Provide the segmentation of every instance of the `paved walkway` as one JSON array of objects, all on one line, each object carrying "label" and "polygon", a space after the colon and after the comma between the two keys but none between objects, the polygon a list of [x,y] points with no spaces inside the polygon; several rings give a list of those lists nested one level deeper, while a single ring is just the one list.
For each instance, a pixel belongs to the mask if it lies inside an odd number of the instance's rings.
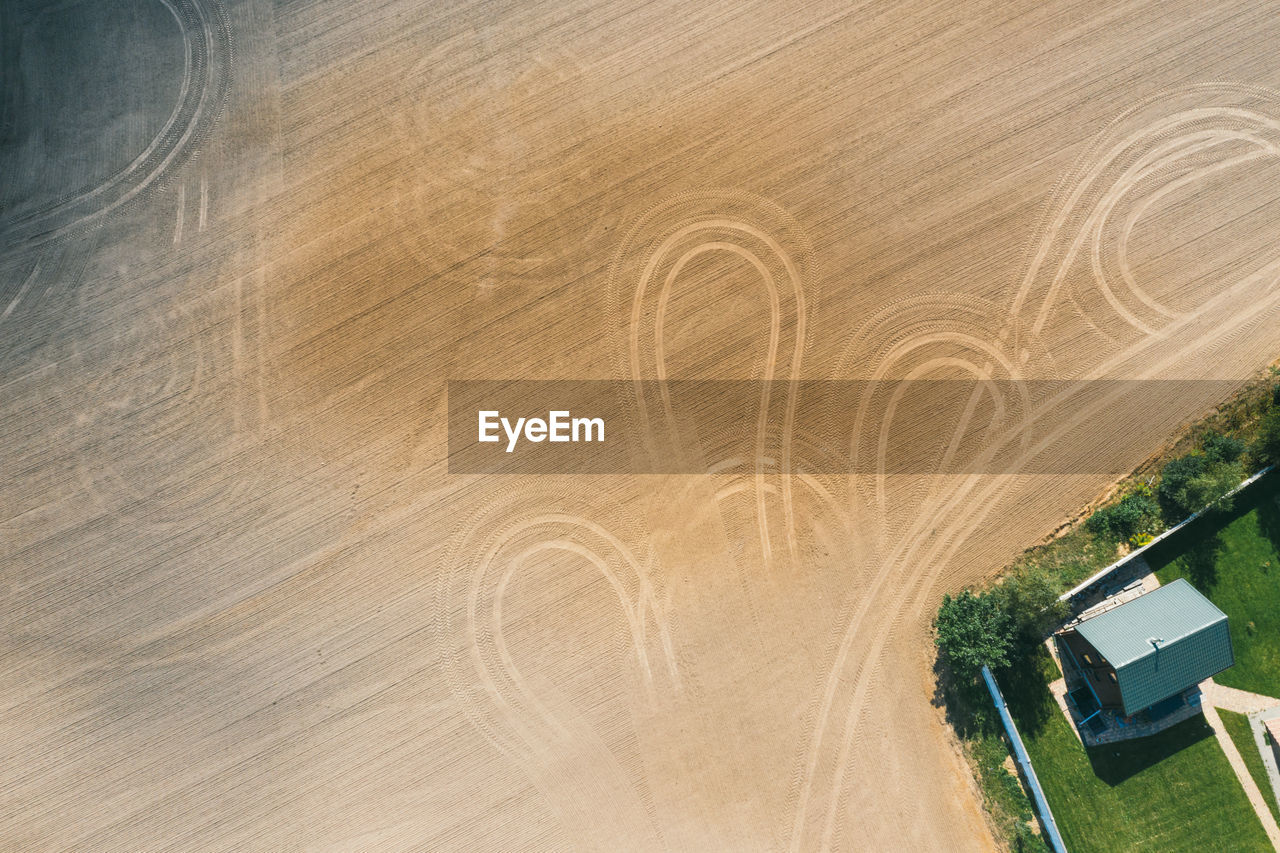
[{"label": "paved walkway", "polygon": [[1280,699],[1237,689],[1218,684],[1211,679],[1206,682],[1205,695],[1214,706],[1220,708],[1241,713],[1249,714],[1273,708],[1280,707]]},{"label": "paved walkway", "polygon": [[1049,684],[1050,692],[1066,720],[1071,731],[1084,746],[1083,740],[1067,703],[1067,689],[1065,678],[1059,678]]},{"label": "paved walkway", "polygon": [[1134,571],[1141,576],[1143,587],[1146,592],[1150,592],[1159,588],[1161,584],[1159,580],[1151,570],[1144,557],[1140,556],[1133,560]]},{"label": "paved walkway", "polygon": [[[1228,734],[1216,709],[1210,700],[1221,687],[1210,679],[1200,685],[1206,696],[1203,706],[1204,715],[1245,792],[1274,848],[1280,852],[1280,828],[1273,817],[1262,792],[1254,781],[1238,750]],[[1254,696],[1246,693],[1245,696]]]}]

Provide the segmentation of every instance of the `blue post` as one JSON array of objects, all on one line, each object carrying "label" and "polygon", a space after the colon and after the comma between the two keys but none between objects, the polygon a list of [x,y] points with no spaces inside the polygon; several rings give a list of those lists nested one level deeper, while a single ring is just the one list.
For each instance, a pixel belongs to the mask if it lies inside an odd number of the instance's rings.
[{"label": "blue post", "polygon": [[982,669],[982,675],[998,712],[1013,749],[1015,758],[1026,779],[1051,847],[1057,853],[1068,853],[1023,743],[998,686],[988,667],[984,665]]}]

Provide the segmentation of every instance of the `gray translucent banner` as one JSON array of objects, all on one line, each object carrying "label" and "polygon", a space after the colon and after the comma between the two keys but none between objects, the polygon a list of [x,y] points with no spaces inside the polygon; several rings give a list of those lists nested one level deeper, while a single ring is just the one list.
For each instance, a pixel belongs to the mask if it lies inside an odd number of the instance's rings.
[{"label": "gray translucent banner", "polygon": [[1124,474],[1150,454],[1152,435],[1171,435],[1181,425],[1232,396],[1243,380],[1107,380],[870,380],[822,381],[671,380],[507,381],[451,380],[448,384],[448,470],[456,474],[1036,474]]}]

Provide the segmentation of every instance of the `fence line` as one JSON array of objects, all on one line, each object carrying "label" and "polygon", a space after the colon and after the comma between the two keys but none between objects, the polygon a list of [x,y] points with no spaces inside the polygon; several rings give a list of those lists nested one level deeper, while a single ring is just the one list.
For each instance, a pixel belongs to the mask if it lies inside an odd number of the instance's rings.
[{"label": "fence line", "polygon": [[1021,769],[1031,791],[1032,796],[1050,845],[1054,853],[1068,853],[1024,745],[997,684],[988,667],[983,665],[982,674],[1012,747],[1015,759]]},{"label": "fence line", "polygon": [[[1092,585],[1136,558],[1150,548],[1161,542],[1203,515],[1214,504],[1210,504],[1158,535],[1145,545],[1135,549],[1123,557],[1102,569],[1059,597],[1059,601],[1067,601]],[[1236,495],[1274,469],[1274,464],[1261,470],[1245,480],[1218,500],[1222,500]]]}]

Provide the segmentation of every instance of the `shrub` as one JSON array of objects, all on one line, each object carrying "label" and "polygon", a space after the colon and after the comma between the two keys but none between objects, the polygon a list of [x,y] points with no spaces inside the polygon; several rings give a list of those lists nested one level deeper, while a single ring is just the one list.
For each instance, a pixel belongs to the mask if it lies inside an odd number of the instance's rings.
[{"label": "shrub", "polygon": [[1042,838],[1029,824],[1024,822],[1019,824],[1015,830],[1015,835],[1012,841],[1011,849],[1017,853],[1040,853],[1049,849]]},{"label": "shrub", "polygon": [[1246,445],[1242,440],[1211,431],[1204,438],[1203,442],[1204,454],[1209,463],[1222,462],[1235,462],[1242,457],[1246,449]]},{"label": "shrub", "polygon": [[1011,641],[1011,626],[1009,618],[993,593],[976,594],[966,589],[956,597],[944,596],[935,624],[937,632],[936,644],[952,669],[959,677],[970,680],[976,677],[984,665],[997,669],[1008,666]]},{"label": "shrub", "polygon": [[1127,496],[1115,504],[1101,508],[1092,514],[1086,523],[1089,530],[1098,536],[1111,540],[1131,539],[1138,536],[1151,533],[1157,526],[1161,508],[1151,499],[1149,490],[1144,489]]},{"label": "shrub", "polygon": [[[1262,420],[1253,454],[1262,464],[1267,465],[1280,463],[1280,406],[1276,406]],[[1280,384],[1275,387],[1280,391]]]},{"label": "shrub", "polygon": [[[1178,521],[1216,502],[1243,480],[1243,467],[1239,461],[1212,460],[1205,454],[1192,454],[1170,461],[1163,469],[1158,493],[1159,503],[1169,520]],[[1226,509],[1230,508],[1220,503],[1217,508]]]}]

